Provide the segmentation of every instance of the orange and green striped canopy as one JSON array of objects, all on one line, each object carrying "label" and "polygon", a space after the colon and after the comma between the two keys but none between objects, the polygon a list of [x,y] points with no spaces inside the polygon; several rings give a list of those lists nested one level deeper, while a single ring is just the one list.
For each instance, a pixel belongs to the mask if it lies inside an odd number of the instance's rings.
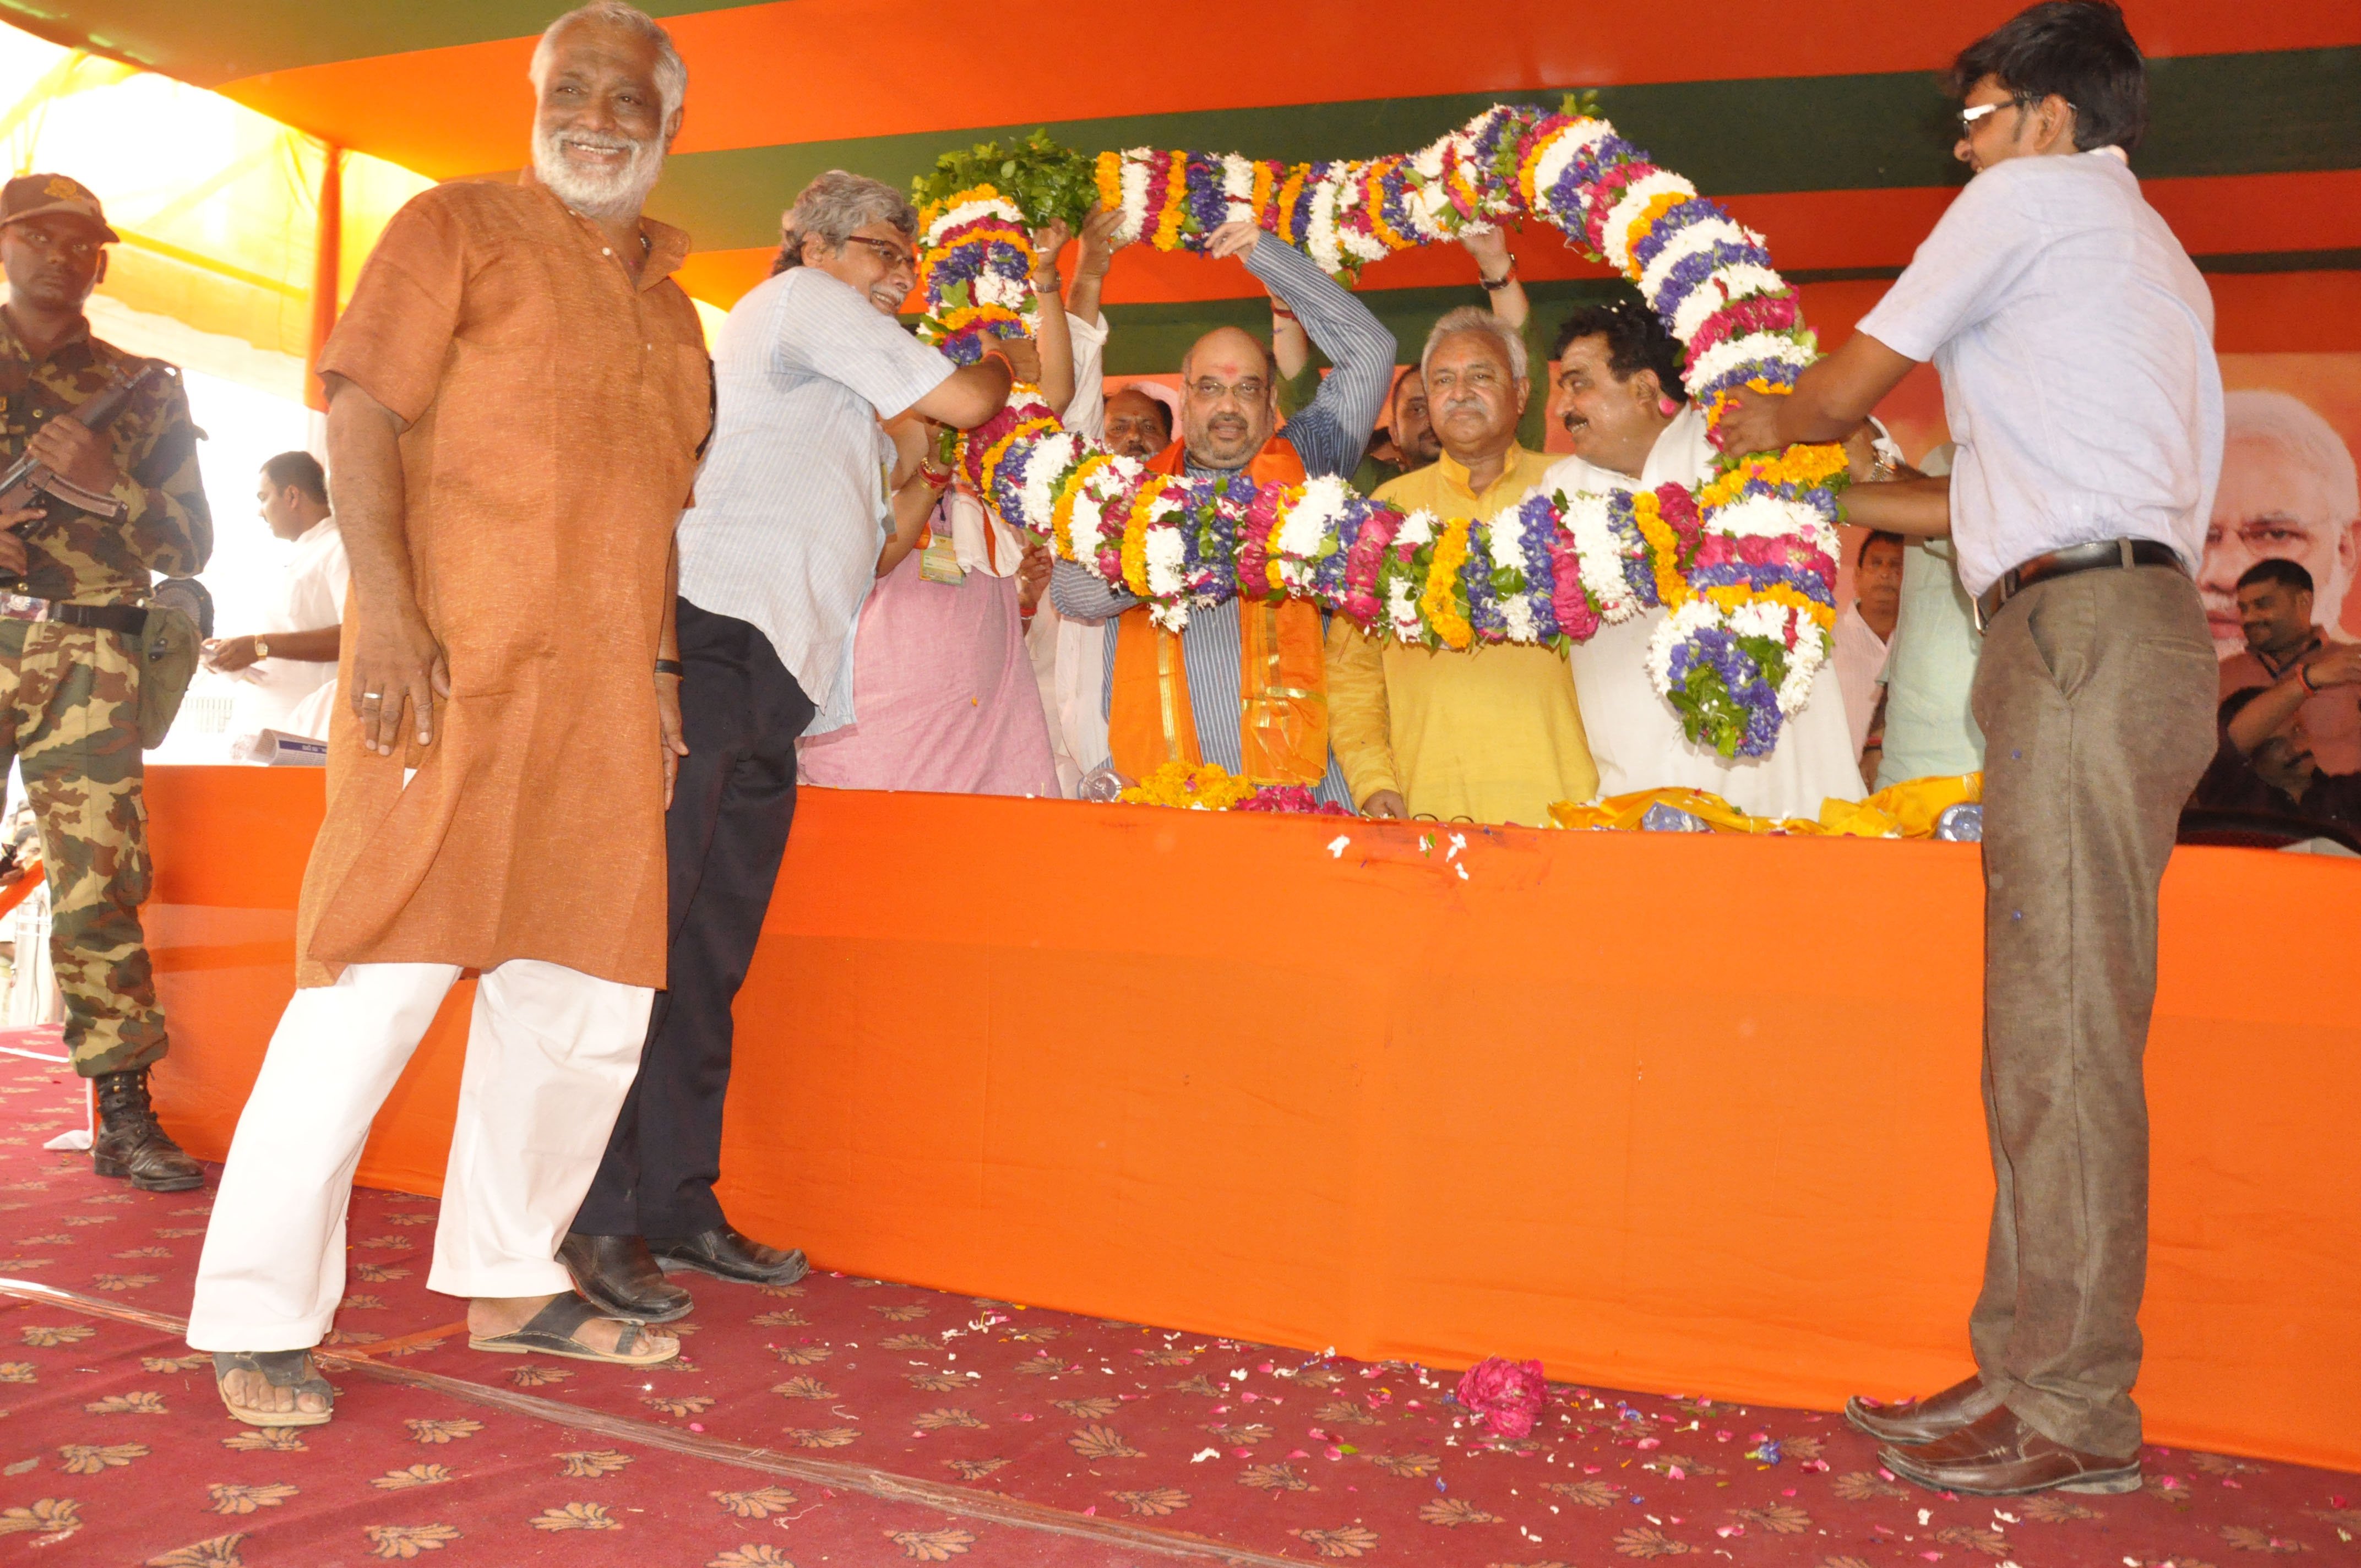
[{"label": "orange and green striped canopy", "polygon": [[[781,211],[813,173],[839,166],[903,184],[947,148],[1041,126],[1083,151],[1148,144],[1300,159],[1409,150],[1498,100],[1554,104],[1565,90],[1590,87],[1619,128],[1768,236],[1781,269],[1804,284],[1880,280],[1898,270],[1961,180],[1937,74],[1963,43],[2016,10],[2018,0],[1793,0],[1759,7],[1501,0],[1475,11],[1375,0],[1136,10],[1091,4],[982,9],[974,36],[951,30],[961,12],[862,0],[653,0],[690,66],[686,123],[651,210],[695,236],[683,280],[697,296],[725,306],[766,273]],[[2215,0],[2126,0],[2131,24],[2152,60],[2153,125],[2134,167],[2217,288],[2225,348],[2361,348],[2361,5],[2313,0],[2227,6]],[[57,0],[10,13],[27,29],[212,88],[324,140],[445,179],[499,175],[525,162],[532,103],[525,72],[534,37],[562,0]],[[1131,248],[1120,257],[1108,286],[1115,370],[1168,369],[1187,338],[1214,323],[1258,318],[1258,290],[1237,265]],[[1473,266],[1454,249],[1396,256],[1364,271],[1359,288],[1405,340],[1444,306],[1468,299]],[[1599,273],[1539,230],[1518,238],[1521,274],[1543,304],[1598,287]]]}]

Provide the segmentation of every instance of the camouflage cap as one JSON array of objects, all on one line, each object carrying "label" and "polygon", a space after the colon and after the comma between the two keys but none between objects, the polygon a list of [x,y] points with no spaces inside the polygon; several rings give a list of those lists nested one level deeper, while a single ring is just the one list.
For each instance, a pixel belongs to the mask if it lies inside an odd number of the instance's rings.
[{"label": "camouflage cap", "polygon": [[99,199],[84,186],[69,177],[58,174],[33,173],[11,179],[0,190],[0,226],[38,216],[63,214],[82,217],[97,225],[107,242],[118,242],[120,237],[106,223]]}]

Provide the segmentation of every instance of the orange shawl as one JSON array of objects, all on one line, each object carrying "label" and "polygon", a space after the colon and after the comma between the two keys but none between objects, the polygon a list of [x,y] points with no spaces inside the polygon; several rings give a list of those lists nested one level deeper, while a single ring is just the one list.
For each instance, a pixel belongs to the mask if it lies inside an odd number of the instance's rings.
[{"label": "orange shawl", "polygon": [[[1240,746],[1244,776],[1257,784],[1318,784],[1327,768],[1328,720],[1323,630],[1316,607],[1293,598],[1279,604],[1242,597],[1240,604]],[[1110,751],[1116,770],[1136,781],[1170,759],[1202,764],[1180,636],[1157,626],[1144,605],[1121,615],[1109,707]],[[1259,484],[1302,485],[1307,476],[1293,447],[1275,436],[1251,462],[1246,470]],[[1167,476],[1183,472],[1182,445],[1177,441],[1148,464]]]}]

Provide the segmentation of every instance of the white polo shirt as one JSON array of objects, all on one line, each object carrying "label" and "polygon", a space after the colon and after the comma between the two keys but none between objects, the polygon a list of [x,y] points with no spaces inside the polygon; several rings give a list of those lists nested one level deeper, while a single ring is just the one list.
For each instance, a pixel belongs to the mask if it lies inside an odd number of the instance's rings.
[{"label": "white polo shirt", "polygon": [[2166,224],[2146,202],[2119,148],[2070,155],[2015,157],[1976,174],[1916,251],[1913,262],[1858,328],[1909,358],[1936,364],[1957,451],[1949,502],[1961,582],[1979,596],[2013,565],[2054,549],[2124,536],[2169,543],[2193,571],[2200,558],[2223,454],[2223,389],[2212,343],[2214,313],[2205,283]]}]

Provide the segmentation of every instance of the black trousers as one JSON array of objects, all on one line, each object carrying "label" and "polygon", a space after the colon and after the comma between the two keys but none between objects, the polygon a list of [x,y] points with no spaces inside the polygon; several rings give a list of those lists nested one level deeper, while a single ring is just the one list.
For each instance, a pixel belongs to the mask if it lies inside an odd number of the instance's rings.
[{"label": "black trousers", "polygon": [[815,707],[757,627],[704,610],[684,598],[676,601],[684,734],[687,746],[666,820],[669,918],[668,987],[655,997],[642,1064],[573,1230],[588,1235],[688,1236],[720,1225],[724,1218],[714,1193],[733,1041],[732,1004],[748,970],[787,842],[796,797],[796,740],[815,718]]}]

